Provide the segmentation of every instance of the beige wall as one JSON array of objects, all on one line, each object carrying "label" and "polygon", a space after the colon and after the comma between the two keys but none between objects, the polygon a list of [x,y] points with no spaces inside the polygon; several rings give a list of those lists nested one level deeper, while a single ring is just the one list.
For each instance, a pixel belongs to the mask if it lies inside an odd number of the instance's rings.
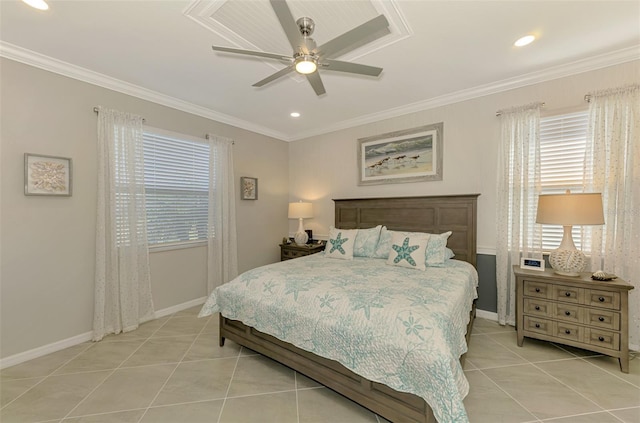
[{"label": "beige wall", "polygon": [[[96,190],[96,117],[92,107],[99,105],[142,115],[150,126],[199,137],[212,133],[234,139],[235,179],[238,184],[241,175],[259,178],[259,198],[256,202],[237,199],[237,216],[240,271],[277,261],[279,257],[278,243],[287,231],[288,173],[288,143],[257,134],[8,60],[2,58],[0,77],[1,122],[0,173],[0,357],[6,357],[86,333],[92,329]],[[151,253],[152,289],[156,311],[206,296],[206,247]],[[23,156],[25,152],[73,158],[73,197],[28,197],[23,194]]]},{"label": "beige wall", "polygon": [[[628,63],[546,82],[398,117],[290,143],[290,200],[309,200],[314,203],[315,217],[305,221],[305,229],[313,229],[314,235],[326,235],[334,219],[332,198],[359,198],[389,196],[408,196],[479,193],[478,232],[478,245],[481,252],[491,253],[495,251],[497,154],[500,137],[500,120],[496,115],[497,110],[539,101],[547,103],[543,113],[550,114],[571,108],[588,108],[583,96],[590,91],[615,87],[634,81],[640,81],[640,61]],[[430,124],[444,121],[444,173],[442,181],[366,186],[357,186],[357,147],[359,138]],[[296,232],[296,222],[289,222],[289,232]],[[309,172],[309,162],[314,170]]]}]

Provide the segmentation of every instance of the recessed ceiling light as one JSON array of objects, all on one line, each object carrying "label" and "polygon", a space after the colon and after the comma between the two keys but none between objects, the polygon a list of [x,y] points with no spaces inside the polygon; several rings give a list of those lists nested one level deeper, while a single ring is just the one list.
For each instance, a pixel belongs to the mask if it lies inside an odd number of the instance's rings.
[{"label": "recessed ceiling light", "polygon": [[300,117],[300,113],[298,112],[293,112],[289,114],[291,115],[290,116],[295,118]]},{"label": "recessed ceiling light", "polygon": [[520,47],[525,46],[529,44],[535,40],[535,36],[533,35],[527,35],[517,40],[514,44],[515,46]]},{"label": "recessed ceiling light", "polygon": [[50,8],[49,7],[45,0],[21,0],[25,3],[34,8],[41,10],[47,10]]}]

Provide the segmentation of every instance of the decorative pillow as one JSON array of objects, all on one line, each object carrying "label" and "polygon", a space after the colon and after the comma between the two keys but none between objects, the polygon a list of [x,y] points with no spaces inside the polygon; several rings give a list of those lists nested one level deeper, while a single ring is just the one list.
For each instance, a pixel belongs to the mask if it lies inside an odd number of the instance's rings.
[{"label": "decorative pillow", "polygon": [[382,226],[379,225],[374,228],[366,229],[358,229],[355,239],[354,252],[354,257],[373,257],[378,243]]},{"label": "decorative pillow", "polygon": [[430,237],[426,234],[413,234],[409,233],[395,232],[392,236],[391,247],[387,261],[387,264],[422,270],[426,270],[425,261],[425,253]]},{"label": "decorative pillow", "polygon": [[446,252],[446,247],[447,241],[452,232],[450,231],[440,234],[429,234],[428,244],[426,252],[426,266],[440,267],[444,266],[445,260],[447,259]]},{"label": "decorative pillow", "polygon": [[392,235],[394,231],[391,231],[386,228],[386,226],[382,226],[378,242],[372,257],[377,258],[382,258],[386,259],[389,257],[389,253],[391,248],[391,241]]},{"label": "decorative pillow", "polygon": [[352,260],[353,256],[355,241],[357,230],[353,230],[337,229],[332,226],[330,226],[329,239],[326,244],[325,251],[325,257]]},{"label": "decorative pillow", "polygon": [[449,248],[447,248],[449,247],[445,248],[445,260],[447,260],[455,257],[455,253]]}]

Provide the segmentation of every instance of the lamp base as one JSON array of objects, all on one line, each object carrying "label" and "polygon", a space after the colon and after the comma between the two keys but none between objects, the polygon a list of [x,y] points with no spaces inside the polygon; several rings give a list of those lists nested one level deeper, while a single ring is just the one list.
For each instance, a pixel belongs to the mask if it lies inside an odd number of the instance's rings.
[{"label": "lamp base", "polygon": [[586,262],[586,257],[582,252],[576,249],[571,250],[567,249],[560,249],[560,248],[551,252],[549,259],[551,266],[557,274],[575,277],[580,275],[579,273],[585,268]]},{"label": "lamp base", "polygon": [[300,232],[296,232],[294,236],[294,240],[296,244],[301,245],[306,245],[308,241],[308,234],[304,231]]}]

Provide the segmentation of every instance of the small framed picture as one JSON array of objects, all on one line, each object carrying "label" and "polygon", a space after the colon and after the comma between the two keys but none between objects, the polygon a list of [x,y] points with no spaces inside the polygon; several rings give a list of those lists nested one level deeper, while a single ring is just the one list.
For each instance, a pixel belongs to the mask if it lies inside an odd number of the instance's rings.
[{"label": "small framed picture", "polygon": [[523,269],[542,271],[546,270],[545,269],[545,262],[543,259],[523,258],[522,257],[520,268]]},{"label": "small framed picture", "polygon": [[24,173],[25,195],[62,196],[72,196],[72,162],[71,158],[24,153]]},{"label": "small framed picture", "polygon": [[250,177],[241,177],[241,199],[246,200],[257,200],[258,196],[258,179]]}]

